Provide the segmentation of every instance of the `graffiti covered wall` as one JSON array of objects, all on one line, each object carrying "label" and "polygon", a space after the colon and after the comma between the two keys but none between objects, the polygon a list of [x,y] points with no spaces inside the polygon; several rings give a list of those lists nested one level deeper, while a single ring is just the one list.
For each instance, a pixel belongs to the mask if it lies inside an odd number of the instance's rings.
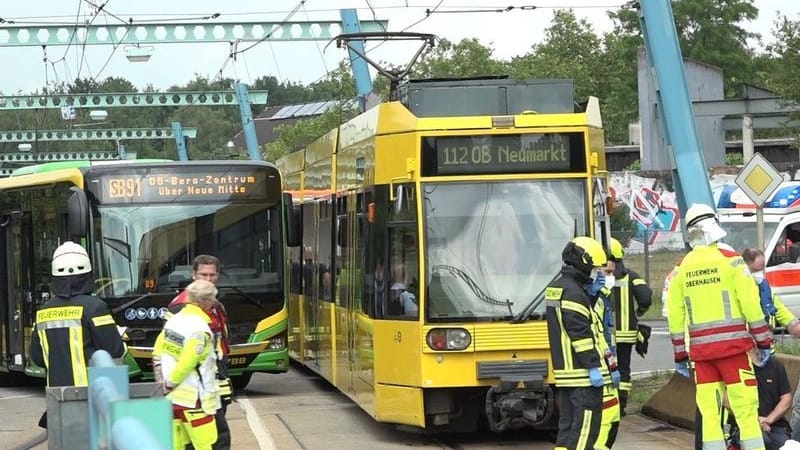
[{"label": "graffiti covered wall", "polygon": [[[630,212],[630,216],[636,225],[636,234],[628,243],[627,250],[632,253],[640,253],[643,249],[645,242],[653,249],[668,249],[679,250],[683,248],[683,237],[681,232],[680,215],[673,186],[671,172],[629,172],[612,172],[609,179],[611,193],[617,204],[625,204]],[[738,167],[715,169],[709,177],[711,188],[716,202],[724,185],[734,183]]]}]

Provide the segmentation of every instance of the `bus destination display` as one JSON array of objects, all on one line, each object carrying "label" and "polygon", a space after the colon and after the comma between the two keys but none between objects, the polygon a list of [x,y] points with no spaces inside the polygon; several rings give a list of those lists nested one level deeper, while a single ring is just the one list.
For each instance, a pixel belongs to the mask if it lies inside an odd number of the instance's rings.
[{"label": "bus destination display", "polygon": [[243,171],[214,173],[208,172],[176,173],[159,173],[151,171],[147,173],[105,174],[94,183],[90,183],[90,188],[103,203],[130,203],[188,201],[224,201],[236,199],[263,199],[267,197],[267,174],[263,171]]},{"label": "bus destination display", "polygon": [[571,171],[585,170],[583,138],[583,133],[548,133],[541,134],[488,135],[470,136],[448,136],[425,138],[428,142],[423,145],[423,158],[427,160],[436,159],[425,164],[429,175],[485,174]]}]

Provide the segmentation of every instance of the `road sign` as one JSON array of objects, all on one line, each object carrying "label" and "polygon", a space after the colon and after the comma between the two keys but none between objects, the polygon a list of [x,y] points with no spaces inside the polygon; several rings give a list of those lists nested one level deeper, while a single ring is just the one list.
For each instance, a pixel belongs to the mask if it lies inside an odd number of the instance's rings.
[{"label": "road sign", "polygon": [[752,200],[757,207],[761,207],[778,187],[783,180],[782,174],[775,169],[764,157],[756,153],[740,171],[735,180],[736,185]]}]

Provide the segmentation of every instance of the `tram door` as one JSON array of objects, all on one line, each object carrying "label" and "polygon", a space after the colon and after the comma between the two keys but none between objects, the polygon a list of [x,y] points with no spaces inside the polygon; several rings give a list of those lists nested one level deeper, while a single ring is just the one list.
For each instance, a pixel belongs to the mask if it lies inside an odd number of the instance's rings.
[{"label": "tram door", "polygon": [[319,351],[319,339],[317,331],[318,325],[317,297],[316,293],[319,285],[317,274],[317,258],[315,252],[317,247],[318,219],[317,202],[310,202],[303,205],[303,303],[303,310],[304,314],[302,334],[305,340],[303,360],[312,365],[318,366],[317,358]]},{"label": "tram door", "polygon": [[4,329],[3,338],[3,355],[9,369],[18,370],[24,370],[25,358],[25,327],[33,324],[33,318],[32,289],[31,285],[32,259],[31,235],[22,230],[30,230],[32,226],[30,215],[16,211],[2,215],[0,225],[0,284],[0,297],[4,302],[2,309],[2,321]]},{"label": "tram door", "polygon": [[360,241],[360,224],[357,212],[358,203],[355,192],[350,192],[344,205],[341,217],[346,220],[338,220],[337,237],[337,251],[341,266],[338,283],[340,295],[339,305],[342,309],[341,330],[337,330],[337,336],[341,336],[341,343],[342,347],[337,353],[346,359],[339,363],[339,373],[337,383],[342,391],[354,393],[355,389],[354,381],[359,369],[358,351],[356,335],[358,326],[357,313],[361,308],[361,299],[362,281],[360,277],[362,260],[361,254],[363,245]]}]

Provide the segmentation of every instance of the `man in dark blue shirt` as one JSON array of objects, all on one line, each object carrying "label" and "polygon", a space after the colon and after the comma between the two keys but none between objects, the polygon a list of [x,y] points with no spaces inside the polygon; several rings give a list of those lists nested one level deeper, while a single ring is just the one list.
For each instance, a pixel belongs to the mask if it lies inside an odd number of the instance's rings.
[{"label": "man in dark blue shirt", "polygon": [[765,361],[761,361],[757,351],[753,349],[750,354],[758,384],[758,395],[759,399],[758,412],[758,417],[766,450],[779,450],[791,436],[791,426],[784,416],[792,404],[792,393],[785,367],[782,363],[775,358],[770,358]]}]

